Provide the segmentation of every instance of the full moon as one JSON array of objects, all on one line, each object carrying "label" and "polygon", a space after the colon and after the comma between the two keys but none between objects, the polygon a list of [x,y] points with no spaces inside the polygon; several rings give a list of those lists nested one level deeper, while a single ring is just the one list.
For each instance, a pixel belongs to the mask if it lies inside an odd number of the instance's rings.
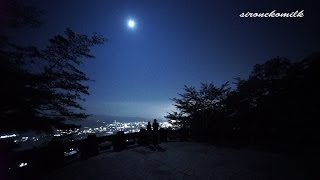
[{"label": "full moon", "polygon": [[135,26],[135,21],[133,20],[129,20],[128,23],[128,27],[130,28],[134,28]]}]

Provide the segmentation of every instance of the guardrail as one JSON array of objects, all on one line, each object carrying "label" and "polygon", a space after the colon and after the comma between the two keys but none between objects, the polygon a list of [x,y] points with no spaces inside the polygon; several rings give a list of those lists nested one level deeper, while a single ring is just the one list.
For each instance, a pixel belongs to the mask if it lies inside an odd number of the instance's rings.
[{"label": "guardrail", "polygon": [[115,135],[111,135],[98,137],[94,134],[88,135],[86,139],[65,142],[65,141],[50,141],[47,146],[39,148],[33,148],[33,149],[15,153],[9,153],[8,156],[7,168],[9,177],[13,179],[28,178],[34,179],[35,175],[40,176],[52,170],[77,160],[86,159],[99,154],[108,152],[121,151],[127,148],[139,146],[149,145],[155,143],[154,137],[158,143],[174,141],[183,141],[187,139],[187,134],[177,130],[171,130],[161,129],[155,134],[142,129],[140,132],[126,134],[120,131]]}]

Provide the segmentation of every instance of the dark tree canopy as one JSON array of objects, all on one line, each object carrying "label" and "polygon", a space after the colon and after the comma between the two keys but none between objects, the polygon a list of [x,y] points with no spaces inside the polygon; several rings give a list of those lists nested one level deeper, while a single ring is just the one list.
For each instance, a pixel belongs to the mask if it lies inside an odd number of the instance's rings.
[{"label": "dark tree canopy", "polygon": [[65,37],[60,35],[56,36],[50,40],[50,43],[45,50],[40,51],[37,58],[40,60],[44,60],[48,63],[43,67],[43,71],[39,75],[38,84],[37,88],[41,90],[46,98],[38,98],[46,100],[36,109],[47,116],[76,119],[82,119],[87,117],[88,115],[72,111],[72,108],[84,110],[78,102],[77,100],[84,100],[81,95],[84,94],[89,95],[88,89],[90,88],[82,83],[90,80],[77,66],[82,63],[83,58],[94,58],[94,56],[90,54],[90,49],[92,46],[104,43],[105,39],[97,35],[89,36],[76,34],[68,28],[65,32]]},{"label": "dark tree canopy", "polygon": [[[90,36],[83,34],[78,34],[67,28],[63,35],[57,35],[50,39],[46,48],[42,49],[35,47],[12,43],[6,34],[2,34],[0,40],[1,85],[0,92],[1,99],[0,106],[0,110],[1,122],[0,131],[30,130],[51,130],[52,125],[62,125],[64,120],[68,119],[73,120],[80,119],[84,119],[89,116],[83,111],[85,110],[79,103],[84,100],[83,95],[89,95],[89,88],[85,83],[91,80],[85,73],[81,71],[80,66],[84,60],[94,58],[90,51],[93,46],[102,44],[107,40],[100,35],[94,34]],[[5,5],[14,12],[7,12],[2,20],[1,24],[9,28],[20,28],[23,26],[33,26],[40,23],[39,18],[39,11],[35,8],[25,5],[18,1],[5,2]]]},{"label": "dark tree canopy", "polygon": [[239,134],[243,136],[253,136],[257,137],[266,136],[272,137],[279,136],[283,138],[291,139],[295,136],[306,137],[311,134],[314,137],[319,137],[317,122],[319,118],[318,110],[320,99],[319,94],[320,90],[318,85],[320,74],[320,54],[316,53],[298,62],[292,62],[286,58],[278,57],[254,66],[252,71],[247,79],[236,78],[236,83],[237,87],[233,90],[227,87],[227,83],[218,88],[212,84],[203,84],[199,90],[193,87],[185,86],[182,93],[179,98],[173,98],[174,104],[177,110],[176,112],[169,113],[166,117],[171,124],[175,127],[182,128],[188,128],[196,134],[200,134],[208,136],[225,136]]},{"label": "dark tree canopy", "polygon": [[219,119],[224,112],[223,105],[225,99],[230,90],[227,82],[220,87],[215,86],[215,85],[211,83],[209,84],[201,84],[199,91],[194,87],[184,86],[184,93],[179,94],[180,98],[173,98],[174,104],[178,112],[174,111],[174,112],[168,114],[166,117],[171,124],[176,128],[190,128],[198,132],[206,132],[211,124],[214,123],[211,119]]}]

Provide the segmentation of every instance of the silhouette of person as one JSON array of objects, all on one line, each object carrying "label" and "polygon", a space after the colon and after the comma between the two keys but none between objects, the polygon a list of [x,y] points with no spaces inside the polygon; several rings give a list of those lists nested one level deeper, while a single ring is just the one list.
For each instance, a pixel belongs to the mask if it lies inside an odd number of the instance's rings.
[{"label": "silhouette of person", "polygon": [[152,135],[151,122],[148,122],[147,129],[146,139],[148,143],[151,141]]},{"label": "silhouette of person", "polygon": [[154,119],[154,121],[152,125],[153,129],[153,144],[156,145],[158,144],[158,132],[159,124],[158,124],[156,119]]},{"label": "silhouette of person", "polygon": [[147,131],[150,132],[151,132],[151,124],[152,123],[148,122],[147,127]]}]

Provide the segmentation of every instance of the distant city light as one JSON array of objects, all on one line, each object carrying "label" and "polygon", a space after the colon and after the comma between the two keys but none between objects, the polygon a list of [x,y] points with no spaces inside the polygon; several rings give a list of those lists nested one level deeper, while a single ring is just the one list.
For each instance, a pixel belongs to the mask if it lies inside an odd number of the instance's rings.
[{"label": "distant city light", "polygon": [[30,138],[28,137],[22,137],[21,141],[25,142],[26,141]]},{"label": "distant city light", "polygon": [[16,134],[12,134],[10,135],[4,135],[0,136],[0,139],[4,139],[18,136]]},{"label": "distant city light", "polygon": [[71,156],[78,153],[78,149],[72,148],[71,147],[68,151],[64,152],[64,156],[67,156],[65,157],[70,156]]},{"label": "distant city light", "polygon": [[[15,138],[11,140],[16,143],[24,143],[22,144],[26,145],[29,143],[33,142],[32,146],[36,144],[40,145],[45,141],[49,140],[49,142],[51,138],[60,138],[71,137],[69,141],[75,141],[86,138],[88,134],[95,134],[98,136],[104,136],[116,134],[117,132],[122,131],[126,134],[131,133],[139,132],[141,128],[145,130],[147,122],[143,121],[137,122],[126,122],[122,123],[115,120],[113,123],[104,123],[103,125],[96,127],[97,126],[89,127],[77,128],[64,130],[62,129],[57,129],[55,133],[54,134],[38,136],[30,136],[30,138],[27,136],[20,136],[17,134],[4,135],[0,136],[0,139],[10,138],[11,137],[15,137]],[[161,128],[168,128],[173,126],[169,123],[165,122],[159,122],[160,129]],[[75,149],[69,149],[69,152],[67,152],[67,155],[75,153]],[[24,167],[24,164],[20,164],[23,165]],[[71,136],[68,135],[73,135]]]},{"label": "distant city light", "polygon": [[27,163],[20,163],[19,166],[20,168],[23,167],[27,166],[29,164]]}]

